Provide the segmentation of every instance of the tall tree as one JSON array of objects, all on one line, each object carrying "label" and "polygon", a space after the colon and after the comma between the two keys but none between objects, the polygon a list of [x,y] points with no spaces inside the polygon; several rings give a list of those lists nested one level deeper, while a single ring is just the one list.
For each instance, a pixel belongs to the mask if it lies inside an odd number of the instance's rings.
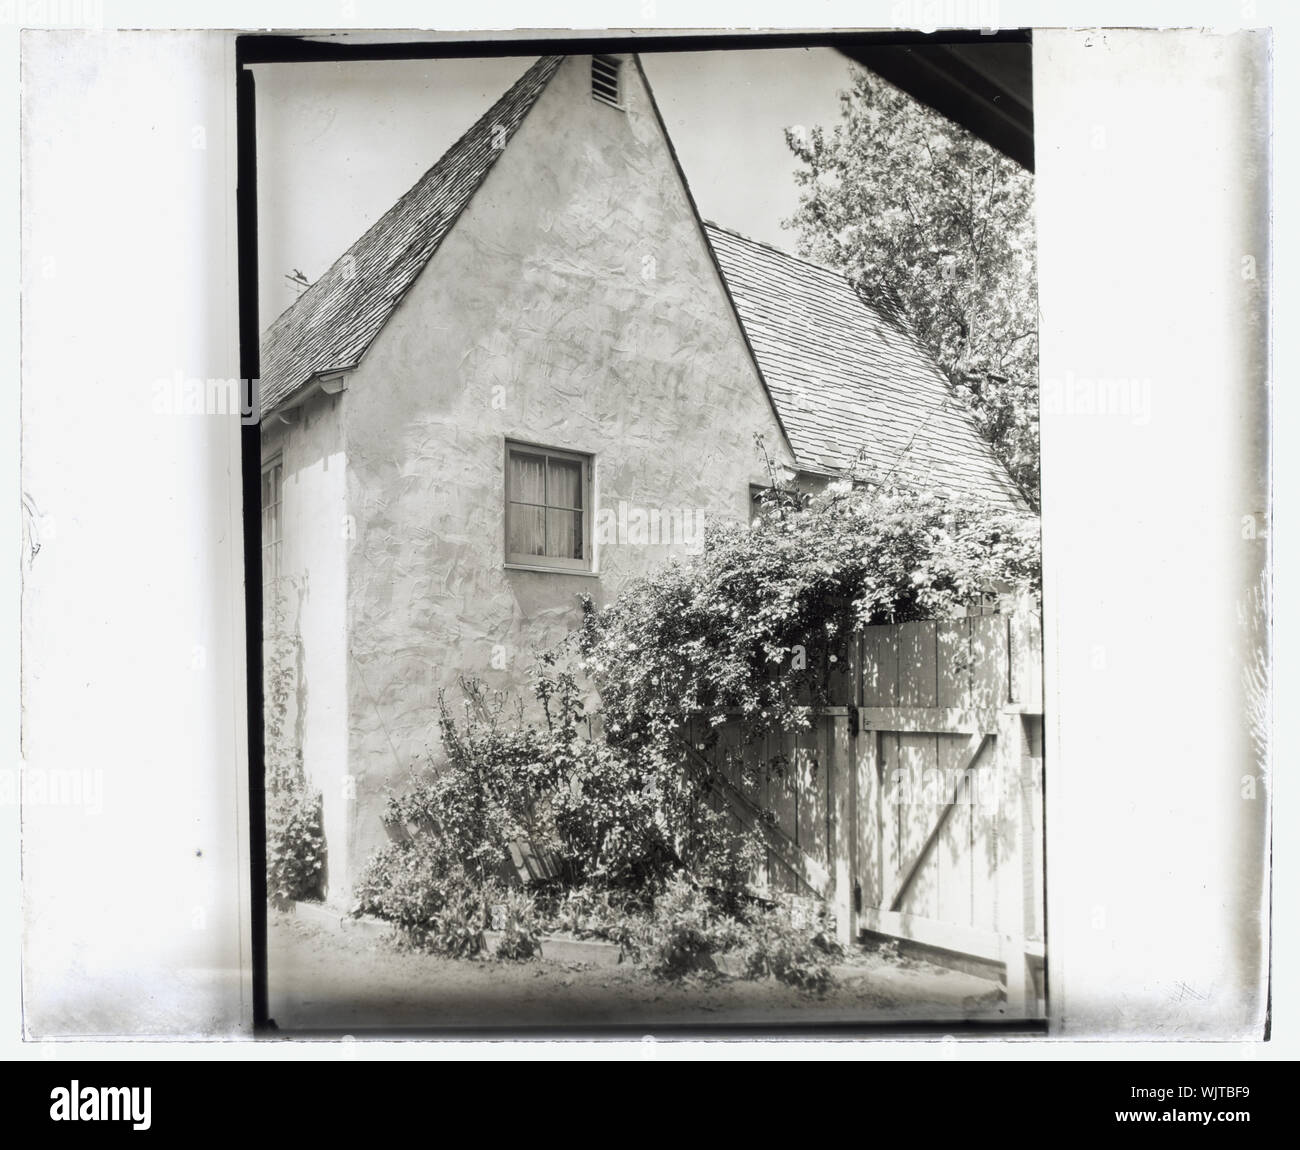
[{"label": "tall tree", "polygon": [[955,399],[965,406],[1031,505],[1038,507],[1039,463],[1036,289],[1032,175],[1011,160],[870,72],[857,71],[850,91],[841,94],[841,122],[832,129],[786,130],[786,142],[801,163],[794,176],[800,188],[800,207],[785,226],[796,229],[800,253],[843,270],[865,295],[911,328],[945,372]]}]

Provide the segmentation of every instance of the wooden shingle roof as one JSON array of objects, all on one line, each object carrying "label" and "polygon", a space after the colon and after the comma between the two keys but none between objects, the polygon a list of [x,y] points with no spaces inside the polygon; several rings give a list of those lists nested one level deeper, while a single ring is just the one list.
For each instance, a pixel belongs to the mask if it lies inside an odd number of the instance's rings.
[{"label": "wooden shingle roof", "polygon": [[551,56],[539,59],[463,136],[290,307],[268,328],[261,342],[260,399],[262,412],[268,412],[294,395],[303,385],[321,374],[354,368],[435,251],[549,81],[563,57]]},{"label": "wooden shingle roof", "polygon": [[1008,474],[951,395],[944,377],[908,327],[887,309],[872,307],[840,273],[707,222],[707,235],[801,468],[826,474],[846,471],[862,454],[862,463],[879,477],[892,474],[924,486],[979,495],[1001,505],[1023,510],[1024,503]]}]

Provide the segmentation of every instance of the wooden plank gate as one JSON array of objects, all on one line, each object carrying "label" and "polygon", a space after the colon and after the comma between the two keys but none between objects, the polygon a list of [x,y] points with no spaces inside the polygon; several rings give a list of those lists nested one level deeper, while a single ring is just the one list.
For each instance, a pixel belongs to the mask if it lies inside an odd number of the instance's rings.
[{"label": "wooden plank gate", "polygon": [[[844,942],[874,935],[895,938],[1005,972],[1008,1013],[1023,1017],[1041,1017],[1045,1007],[1043,880],[1041,628],[1037,613],[1022,609],[1013,613],[868,627],[851,646],[843,703],[809,713],[810,727],[742,745],[738,725],[723,725],[710,751],[701,728],[690,731],[693,755],[707,758],[719,777],[715,797],[737,822],[761,829],[768,857],[754,880],[757,887],[815,896],[831,903]],[[762,767],[775,759],[787,766],[769,777]]]}]

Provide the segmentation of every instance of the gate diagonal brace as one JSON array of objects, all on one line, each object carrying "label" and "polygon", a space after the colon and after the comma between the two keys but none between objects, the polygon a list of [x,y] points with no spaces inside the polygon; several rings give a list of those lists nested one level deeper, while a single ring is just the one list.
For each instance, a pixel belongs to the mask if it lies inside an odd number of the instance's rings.
[{"label": "gate diagonal brace", "polygon": [[942,832],[953,809],[957,806],[966,773],[979,757],[991,736],[988,732],[976,732],[970,736],[957,771],[958,777],[952,799],[942,808],[935,823],[904,876],[895,893],[889,909],[894,912],[899,911],[911,884],[922,867]]}]

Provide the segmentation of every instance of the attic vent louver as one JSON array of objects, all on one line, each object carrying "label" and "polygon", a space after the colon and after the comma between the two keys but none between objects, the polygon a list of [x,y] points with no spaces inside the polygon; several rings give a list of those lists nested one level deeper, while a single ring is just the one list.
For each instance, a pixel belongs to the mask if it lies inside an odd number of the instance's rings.
[{"label": "attic vent louver", "polygon": [[613,56],[593,55],[592,60],[591,85],[593,98],[597,100],[617,107],[621,106],[620,97],[620,75],[621,61]]}]

